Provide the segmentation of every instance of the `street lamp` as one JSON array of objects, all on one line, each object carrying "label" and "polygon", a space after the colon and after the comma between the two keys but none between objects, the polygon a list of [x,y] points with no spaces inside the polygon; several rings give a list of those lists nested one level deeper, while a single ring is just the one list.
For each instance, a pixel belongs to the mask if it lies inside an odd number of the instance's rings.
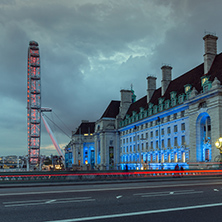
[{"label": "street lamp", "polygon": [[215,143],[216,148],[218,148],[220,152],[220,165],[221,167],[222,157],[222,137],[220,137]]}]

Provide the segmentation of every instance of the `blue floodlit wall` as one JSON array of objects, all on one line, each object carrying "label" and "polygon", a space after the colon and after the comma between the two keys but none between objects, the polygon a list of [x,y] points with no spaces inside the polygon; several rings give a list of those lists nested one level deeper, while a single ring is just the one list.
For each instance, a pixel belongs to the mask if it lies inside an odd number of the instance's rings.
[{"label": "blue floodlit wall", "polygon": [[[165,112],[159,113],[136,122],[125,126],[120,129],[121,134],[120,138],[121,142],[120,153],[120,164],[122,171],[127,167],[132,170],[139,169],[174,169],[177,164],[185,169],[189,167],[187,163],[190,159],[190,152],[189,147],[185,144],[189,144],[189,121],[188,116],[181,116],[181,112],[183,112],[189,107],[187,106],[180,107],[178,106]],[[167,116],[171,116],[170,120],[157,123],[157,120],[163,118],[166,120]],[[182,125],[184,125],[186,129],[182,129]],[[168,134],[168,128],[170,128],[170,132]],[[178,116],[172,119],[176,115]],[[147,127],[143,127],[146,125],[147,123]],[[164,132],[162,135],[162,129]]]},{"label": "blue floodlit wall", "polygon": [[73,157],[72,150],[69,146],[68,148],[65,148],[65,167],[67,168],[71,168],[73,163]]},{"label": "blue floodlit wall", "polygon": [[83,164],[89,164],[94,165],[95,163],[95,150],[94,143],[83,143]]}]

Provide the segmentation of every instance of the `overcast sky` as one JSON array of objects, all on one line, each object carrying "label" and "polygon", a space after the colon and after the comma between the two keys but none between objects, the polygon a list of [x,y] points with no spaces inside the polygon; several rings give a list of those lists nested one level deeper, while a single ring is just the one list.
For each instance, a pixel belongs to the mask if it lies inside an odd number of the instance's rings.
[{"label": "overcast sky", "polygon": [[[100,118],[107,106],[111,100],[120,100],[120,89],[129,89],[132,83],[138,99],[146,95],[146,76],[151,75],[157,76],[157,84],[159,88],[161,81],[161,64],[170,64],[173,68],[173,78],[177,77],[203,62],[203,38],[205,31],[215,33],[218,37],[218,52],[222,52],[222,28],[221,24],[222,18],[222,0],[216,0],[83,0],[0,0],[0,102],[0,156],[13,154],[20,155],[27,154],[26,108],[27,56],[29,41],[34,40],[39,43],[41,64],[41,94],[43,107],[51,107],[59,119],[55,115],[47,114],[61,128],[71,136],[71,130],[75,130],[82,120],[95,121]],[[41,153],[47,155],[52,153],[57,154],[42,124]],[[52,125],[51,126],[62,149],[70,141],[69,137]]]}]

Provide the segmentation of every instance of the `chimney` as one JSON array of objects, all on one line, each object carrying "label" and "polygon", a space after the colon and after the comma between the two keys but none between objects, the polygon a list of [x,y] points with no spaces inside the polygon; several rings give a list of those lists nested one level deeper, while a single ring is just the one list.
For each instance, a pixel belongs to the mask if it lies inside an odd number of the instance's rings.
[{"label": "chimney", "polygon": [[157,78],[152,76],[148,76],[147,79],[147,102],[148,104],[153,94],[156,89],[156,80]]},{"label": "chimney", "polygon": [[216,55],[217,55],[217,41],[218,37],[214,35],[210,34],[208,34],[203,37],[205,49],[204,60],[204,74],[207,74],[209,71]]},{"label": "chimney", "polygon": [[172,67],[167,65],[165,65],[161,67],[162,71],[162,75],[161,88],[161,93],[162,97],[164,95],[166,91],[168,86],[172,79],[172,75],[171,73]]},{"label": "chimney", "polygon": [[120,107],[119,114],[121,118],[124,118],[129,108],[132,103],[132,91],[130,90],[122,90],[120,91],[121,93],[121,98]]}]

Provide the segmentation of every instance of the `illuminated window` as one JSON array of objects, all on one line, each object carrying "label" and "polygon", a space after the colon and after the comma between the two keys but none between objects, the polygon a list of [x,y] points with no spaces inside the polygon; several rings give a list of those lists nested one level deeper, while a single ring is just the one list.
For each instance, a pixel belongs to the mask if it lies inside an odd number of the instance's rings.
[{"label": "illuminated window", "polygon": [[176,162],[177,164],[178,160],[177,153],[174,153],[174,162]]},{"label": "illuminated window", "polygon": [[170,164],[171,160],[171,156],[169,152],[168,157],[168,161]]},{"label": "illuminated window", "polygon": [[191,91],[191,86],[192,85],[188,84],[184,86],[184,90],[186,94],[187,93]]},{"label": "illuminated window", "polygon": [[209,78],[208,76],[204,76],[202,78],[201,76],[201,81],[202,87],[206,82],[207,84],[207,82]]}]

